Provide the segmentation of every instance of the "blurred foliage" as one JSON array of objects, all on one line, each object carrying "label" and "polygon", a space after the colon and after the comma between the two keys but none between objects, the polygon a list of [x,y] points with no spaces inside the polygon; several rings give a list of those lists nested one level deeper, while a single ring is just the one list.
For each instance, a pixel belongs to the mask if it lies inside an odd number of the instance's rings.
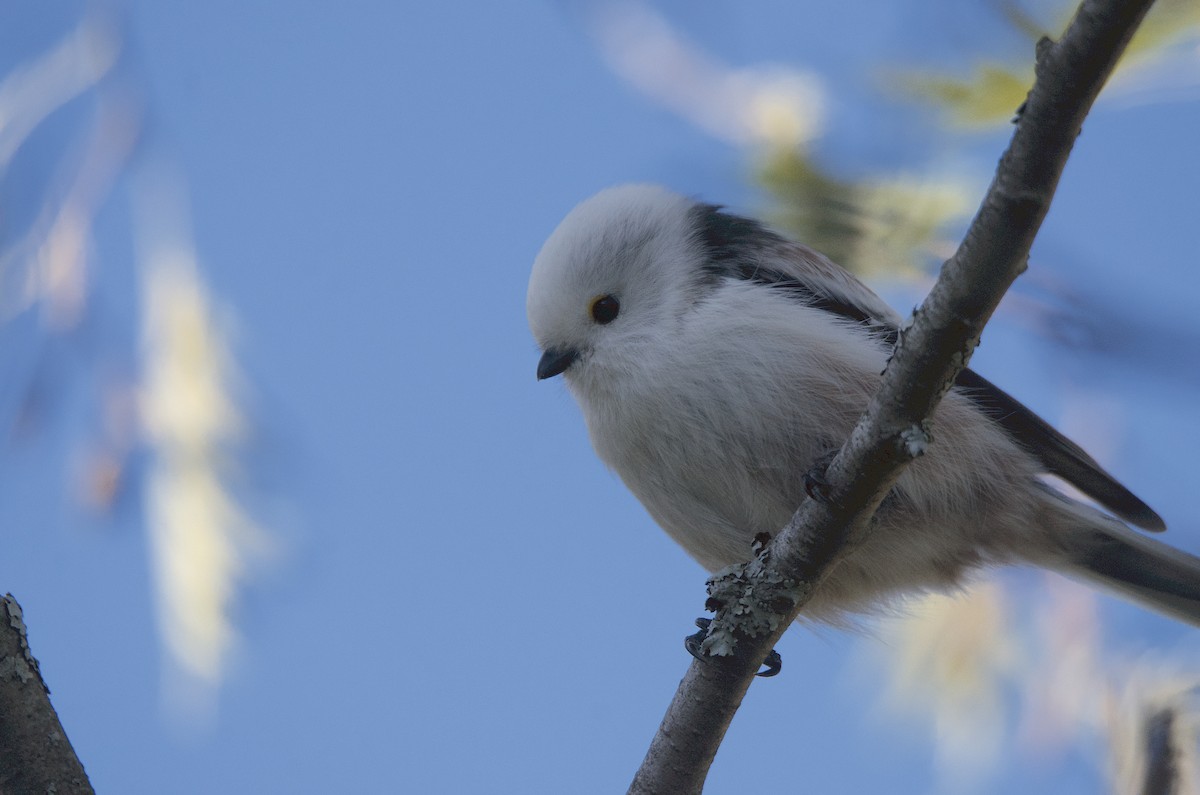
[{"label": "blurred foliage", "polygon": [[[968,215],[982,186],[910,176],[868,176],[855,179],[841,178],[821,166],[807,142],[762,147],[757,154],[755,178],[772,196],[771,221],[859,275],[910,278],[933,269],[953,252],[952,234]],[[1015,3],[1004,2],[997,9],[1005,21],[1030,44],[1007,60],[983,53],[967,77],[938,72],[890,68],[881,88],[889,98],[933,108],[934,135],[944,142],[943,151],[952,151],[969,143],[968,135],[1009,125],[1032,84],[1034,43],[1051,29],[1063,30],[1076,4],[1062,2],[1040,9],[1053,19],[1044,26]],[[1200,37],[1200,3],[1195,0],[1161,0],[1147,17],[1120,64],[1115,81],[1174,54],[1179,45]]]},{"label": "blurred foliage", "polygon": [[[1052,11],[1053,19],[1043,26],[1016,3],[1004,2],[999,9],[1004,19],[1021,35],[1028,39],[1030,47],[1011,62],[982,60],[968,78],[929,72],[901,71],[892,81],[892,90],[940,111],[945,125],[952,129],[967,130],[990,129],[1007,124],[1033,83],[1033,64],[1029,54],[1038,40],[1066,27],[1075,7],[1075,3],[1059,3]],[[1177,44],[1196,37],[1200,30],[1200,4],[1194,0],[1159,0],[1148,15],[1130,43],[1118,67],[1118,75],[1143,66],[1148,62],[1161,57]]]},{"label": "blurred foliage", "polygon": [[914,602],[904,615],[881,626],[882,642],[865,649],[886,685],[885,707],[895,716],[928,724],[939,771],[950,791],[970,791],[1020,746],[1046,759],[1073,747],[1081,750],[1106,745],[1104,763],[1113,792],[1124,795],[1169,791],[1162,788],[1143,788],[1156,765],[1161,776],[1164,760],[1154,754],[1166,747],[1177,793],[1196,793],[1200,775],[1200,678],[1180,662],[1124,657],[1105,640],[1097,600],[1090,588],[1047,573],[1035,596],[986,581],[961,594],[927,596]]},{"label": "blurred foliage", "polygon": [[860,275],[868,276],[885,272],[891,276],[917,276],[931,257],[945,258],[953,249],[953,241],[942,236],[949,222],[964,216],[971,206],[969,186],[948,181],[939,182],[910,177],[853,181],[839,179],[819,167],[811,157],[795,149],[780,149],[766,154],[759,163],[758,178],[775,200],[769,218],[774,225],[789,232]]},{"label": "blurred foliage", "polygon": [[[79,474],[75,495],[98,516],[115,518],[124,493],[144,496],[140,519],[147,533],[161,637],[174,671],[172,697],[195,697],[186,705],[202,708],[226,671],[235,635],[231,618],[251,558],[264,550],[264,538],[233,495],[236,447],[245,424],[235,402],[235,367],[225,328],[214,321],[219,310],[205,287],[190,235],[183,178],[146,179],[147,145],[143,124],[144,82],[125,56],[126,34],[118,18],[88,7],[57,42],[0,66],[0,332],[16,337],[0,362],[3,385],[17,407],[11,426],[24,432],[22,442],[63,425],[61,393],[78,389],[103,401],[93,438],[67,439]],[[143,348],[138,352],[102,317],[95,298],[96,270],[103,265],[94,256],[95,227],[102,212],[119,198],[130,199],[140,212],[125,234],[141,244]],[[69,348],[49,341],[87,336],[89,361],[54,362]],[[128,373],[127,360],[136,358],[141,378]],[[110,374],[105,384],[91,381],[96,371]]]},{"label": "blurred foliage", "polygon": [[[175,226],[170,221],[143,221],[156,224],[148,233],[159,238],[144,251],[143,322],[143,381],[140,402],[144,441],[153,453],[145,484],[147,529],[150,537],[160,627],[170,659],[188,681],[208,689],[220,684],[235,637],[231,619],[238,583],[244,579],[247,560],[262,551],[262,535],[240,507],[229,486],[231,466],[235,460],[231,453],[244,430],[244,420],[233,398],[236,372],[226,335],[215,320],[213,308],[187,240],[176,233],[161,234]],[[147,197],[161,208],[164,202],[160,191]]]},{"label": "blurred foliage", "polygon": [[985,62],[975,65],[973,74],[965,79],[949,75],[904,73],[895,78],[896,90],[940,109],[950,126],[966,129],[989,128],[1009,121],[1025,99],[1033,80],[1032,69],[1015,69],[1001,63]]}]

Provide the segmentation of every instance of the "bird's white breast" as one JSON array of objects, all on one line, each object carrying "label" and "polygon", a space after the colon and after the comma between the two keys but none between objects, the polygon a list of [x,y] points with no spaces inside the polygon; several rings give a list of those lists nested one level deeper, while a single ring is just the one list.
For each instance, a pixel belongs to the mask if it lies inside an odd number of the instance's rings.
[{"label": "bird's white breast", "polygon": [[[613,356],[598,350],[583,371],[570,379],[582,407],[597,454],[618,473],[653,516],[693,557],[710,570],[748,558],[755,533],[779,531],[804,496],[803,476],[815,459],[839,446],[863,409],[886,355],[844,327],[829,322],[821,311],[797,306],[793,301],[759,287],[732,283],[721,289],[720,300],[704,301],[677,325],[640,347],[637,356]],[[846,384],[857,385],[857,394],[846,395]],[[853,354],[847,358],[847,339]]]}]

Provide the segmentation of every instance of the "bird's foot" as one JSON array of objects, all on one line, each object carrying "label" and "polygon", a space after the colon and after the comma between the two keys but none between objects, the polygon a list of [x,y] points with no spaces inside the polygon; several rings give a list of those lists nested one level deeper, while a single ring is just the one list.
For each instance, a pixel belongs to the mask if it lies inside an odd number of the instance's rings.
[{"label": "bird's foot", "polygon": [[[702,617],[696,619],[695,623],[699,627],[699,631],[685,638],[685,648],[692,656],[703,662],[706,658],[702,651],[702,644],[706,636],[712,620]],[[755,674],[760,677],[771,677],[776,675],[780,672],[782,665],[782,656],[773,648],[763,662],[764,669]]]},{"label": "bird's foot", "polygon": [[831,488],[826,476],[827,469],[837,454],[838,450],[833,450],[818,457],[804,476],[805,490],[809,497],[818,502],[829,502],[831,494]]}]

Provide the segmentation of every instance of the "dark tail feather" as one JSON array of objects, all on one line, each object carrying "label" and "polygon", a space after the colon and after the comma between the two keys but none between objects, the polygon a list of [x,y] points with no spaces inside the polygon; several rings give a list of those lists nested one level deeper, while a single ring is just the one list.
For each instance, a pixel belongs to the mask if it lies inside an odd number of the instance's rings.
[{"label": "dark tail feather", "polygon": [[1200,627],[1200,559],[1133,531],[1116,520],[1089,507],[1055,494],[1054,512],[1060,536],[1066,543],[1066,553],[1060,568],[1067,574],[1080,576],[1156,611]]},{"label": "dark tail feather", "polygon": [[1076,550],[1078,573],[1152,609],[1200,627],[1200,559],[1144,537],[1133,536],[1121,538],[1097,531]]}]

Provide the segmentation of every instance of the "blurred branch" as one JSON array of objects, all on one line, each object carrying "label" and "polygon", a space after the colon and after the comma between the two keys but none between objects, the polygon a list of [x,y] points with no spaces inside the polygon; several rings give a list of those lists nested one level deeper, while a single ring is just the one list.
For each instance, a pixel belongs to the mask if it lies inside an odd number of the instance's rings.
[{"label": "blurred branch", "polygon": [[58,46],[31,62],[6,74],[0,82],[0,177],[5,175],[21,147],[63,106],[91,90],[98,94],[96,122],[89,129],[81,164],[67,166],[69,187],[60,201],[44,199],[33,224],[16,239],[7,238],[13,231],[6,228],[0,240],[0,289],[12,269],[26,263],[24,285],[19,298],[0,293],[0,323],[37,302],[44,302],[51,325],[57,330],[75,325],[82,310],[85,288],[86,252],[96,211],[109,194],[134,145],[140,123],[131,99],[98,88],[113,73],[123,43],[112,21],[98,16],[87,17]]},{"label": "blurred branch", "polygon": [[1158,667],[1144,666],[1134,672],[1123,693],[1111,699],[1111,731],[1109,739],[1112,791],[1118,795],[1177,795],[1196,792],[1200,774],[1200,744],[1198,736],[1200,725],[1197,680],[1194,673],[1171,672]]},{"label": "blurred branch", "polygon": [[984,201],[956,254],[947,262],[937,283],[905,331],[885,372],[881,389],[826,473],[829,489],[828,500],[806,500],[783,531],[749,563],[728,569],[709,583],[717,613],[702,647],[708,658],[692,662],[629,789],[634,793],[699,793],[719,745],[762,660],[803,608],[825,571],[841,558],[846,537],[862,530],[904,467],[929,444],[926,419],[971,356],[984,325],[1009,286],[1025,268],[1029,250],[1049,206],[1063,168],[1089,109],[1153,0],[1085,0],[1058,44],[1043,38],[1037,46],[1036,80]]},{"label": "blurred branch", "polygon": [[114,32],[95,18],[89,18],[55,48],[27,66],[11,71],[0,83],[0,172],[5,169],[18,149],[29,136],[52,112],[98,83],[113,67],[121,46]]},{"label": "blurred branch", "polygon": [[1144,784],[1142,791],[1142,795],[1172,795],[1178,791],[1178,775],[1175,750],[1173,740],[1173,729],[1176,719],[1175,712],[1169,708],[1164,708],[1155,713],[1147,719],[1145,727],[1146,756],[1147,762]]},{"label": "blurred branch", "polygon": [[822,84],[808,72],[779,67],[735,69],[710,56],[671,26],[669,22],[647,4],[633,0],[600,4],[591,15],[592,27],[604,55],[613,70],[650,97],[719,139],[739,145],[800,146],[816,138],[825,117],[825,93]]},{"label": "blurred branch", "polygon": [[10,593],[0,600],[0,736],[0,791],[8,795],[23,795],[35,793],[94,793],[84,770],[76,755],[49,700],[49,690],[42,679],[38,664],[29,647],[21,607]]}]

